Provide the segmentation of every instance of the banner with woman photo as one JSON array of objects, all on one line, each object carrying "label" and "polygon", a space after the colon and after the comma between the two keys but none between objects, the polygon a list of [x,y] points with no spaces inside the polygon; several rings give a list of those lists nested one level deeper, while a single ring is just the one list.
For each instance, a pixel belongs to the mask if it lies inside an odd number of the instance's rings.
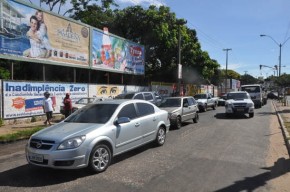
[{"label": "banner with woman photo", "polygon": [[37,60],[51,61],[59,65],[71,65],[69,64],[85,66],[89,67],[89,46],[90,34],[89,27],[48,13],[11,0],[0,1],[0,14],[2,19],[0,25],[0,56],[2,54],[12,56],[17,56],[37,62]]}]

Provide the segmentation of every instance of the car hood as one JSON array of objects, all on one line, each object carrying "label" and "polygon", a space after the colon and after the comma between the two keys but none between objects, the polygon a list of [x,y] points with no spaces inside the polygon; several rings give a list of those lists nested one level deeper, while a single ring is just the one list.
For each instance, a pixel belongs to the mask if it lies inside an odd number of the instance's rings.
[{"label": "car hood", "polygon": [[73,107],[74,108],[78,108],[79,109],[85,106],[85,104],[73,104],[72,108]]},{"label": "car hood", "polygon": [[170,113],[171,113],[179,109],[181,107],[164,107],[160,108],[162,109]]},{"label": "car hood", "polygon": [[195,101],[205,103],[207,100],[208,99],[198,99]]},{"label": "car hood", "polygon": [[234,103],[242,103],[240,102],[249,103],[253,103],[251,99],[230,99],[226,101],[228,102],[226,103],[231,103],[229,104]]},{"label": "car hood", "polygon": [[53,140],[57,142],[60,142],[69,138],[71,138],[77,136],[85,135],[90,132],[96,129],[98,129],[104,126],[104,124],[81,123],[80,123],[61,122],[59,123],[54,125],[50,127],[44,129],[32,135],[33,138],[40,138],[43,140],[47,139],[48,140]]}]

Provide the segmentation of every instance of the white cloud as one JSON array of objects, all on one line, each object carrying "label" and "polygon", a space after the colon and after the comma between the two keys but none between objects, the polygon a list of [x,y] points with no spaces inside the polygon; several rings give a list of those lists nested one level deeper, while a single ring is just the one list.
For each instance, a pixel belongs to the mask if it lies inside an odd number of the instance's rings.
[{"label": "white cloud", "polygon": [[[228,65],[227,69],[234,70],[241,69],[239,68],[246,67],[245,65],[237,64],[228,64]],[[221,69],[226,69],[226,65],[221,65]]]},{"label": "white cloud", "polygon": [[117,2],[127,4],[140,5],[145,6],[154,5],[158,7],[164,5],[166,5],[164,1],[165,0],[117,0]]}]

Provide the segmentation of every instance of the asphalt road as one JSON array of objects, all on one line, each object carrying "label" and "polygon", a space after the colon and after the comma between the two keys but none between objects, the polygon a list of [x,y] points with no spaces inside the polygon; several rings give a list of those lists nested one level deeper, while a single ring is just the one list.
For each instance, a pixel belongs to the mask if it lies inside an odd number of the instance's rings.
[{"label": "asphalt road", "polygon": [[25,141],[10,144],[0,145],[0,191],[69,191],[73,192],[86,191],[126,192],[131,191],[145,192],[154,191],[178,192],[215,191],[223,192],[234,191],[270,191],[270,186],[266,183],[270,178],[269,170],[266,166],[266,157],[269,146],[269,117],[276,114],[272,113],[270,103],[260,109],[255,110],[255,118],[248,118],[248,114],[228,119],[224,114],[224,107],[219,107],[215,110],[209,110],[200,114],[200,120],[196,125],[192,122],[185,123],[180,130],[172,130],[168,133],[165,145],[161,147],[156,147],[148,145],[115,158],[112,165],[104,173],[92,175],[84,170],[57,170],[47,169],[30,166],[26,163],[24,152]]}]

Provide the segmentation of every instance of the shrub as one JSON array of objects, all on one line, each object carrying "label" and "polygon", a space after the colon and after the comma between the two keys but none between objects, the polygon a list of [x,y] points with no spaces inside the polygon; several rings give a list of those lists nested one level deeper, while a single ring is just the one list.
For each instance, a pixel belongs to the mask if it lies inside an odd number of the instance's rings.
[{"label": "shrub", "polygon": [[31,122],[36,122],[37,120],[35,116],[32,116],[31,118]]}]

